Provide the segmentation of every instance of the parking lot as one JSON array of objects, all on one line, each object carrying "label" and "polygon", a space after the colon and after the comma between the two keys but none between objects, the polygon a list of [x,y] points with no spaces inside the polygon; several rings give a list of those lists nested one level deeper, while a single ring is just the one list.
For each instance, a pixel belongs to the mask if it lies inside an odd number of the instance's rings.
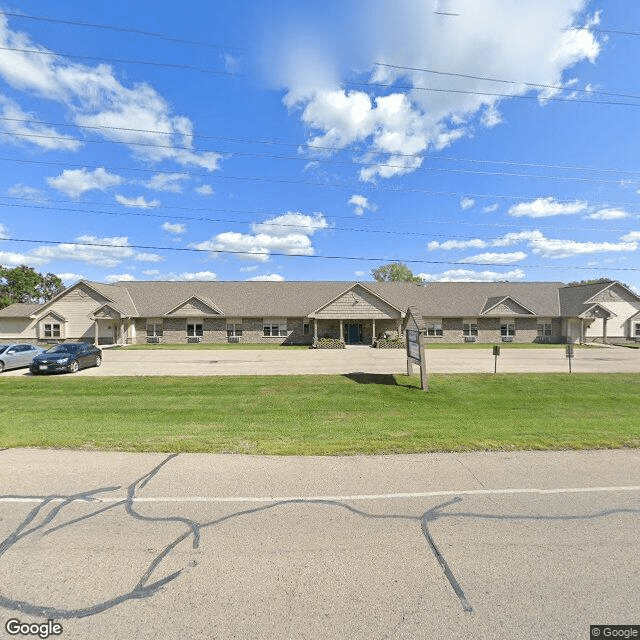
[{"label": "parking lot", "polygon": [[[381,350],[364,347],[356,347],[342,350],[204,350],[136,350],[121,348],[103,350],[103,363],[101,367],[82,370],[75,376],[168,376],[273,375],[338,374],[357,372],[397,374],[406,372],[406,356],[404,350]],[[631,373],[640,372],[640,350],[618,347],[595,347],[576,348],[572,362],[573,372]],[[496,365],[491,344],[485,349],[426,349],[428,371],[432,373],[491,373]],[[497,360],[497,371],[503,373],[524,372],[569,372],[569,363],[564,349],[503,349]],[[6,371],[2,376],[20,376],[31,375],[24,369]]]}]

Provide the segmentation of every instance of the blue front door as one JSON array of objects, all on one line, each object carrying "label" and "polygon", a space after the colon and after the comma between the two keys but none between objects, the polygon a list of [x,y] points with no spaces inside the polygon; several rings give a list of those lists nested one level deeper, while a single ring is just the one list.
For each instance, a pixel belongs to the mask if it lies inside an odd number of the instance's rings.
[{"label": "blue front door", "polygon": [[353,344],[362,342],[362,324],[346,324],[346,343]]}]

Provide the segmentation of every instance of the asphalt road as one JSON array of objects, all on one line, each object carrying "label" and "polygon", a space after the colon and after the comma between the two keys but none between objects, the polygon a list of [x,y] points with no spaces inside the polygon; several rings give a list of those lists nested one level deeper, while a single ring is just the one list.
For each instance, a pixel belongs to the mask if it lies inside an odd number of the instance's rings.
[{"label": "asphalt road", "polygon": [[[109,349],[103,350],[103,363],[101,367],[82,370],[76,376],[137,376],[176,375],[180,376],[221,375],[267,375],[342,374],[355,372],[374,373],[406,373],[406,356],[404,350],[383,350],[358,347],[341,350],[151,350]],[[617,347],[592,347],[575,350],[572,365],[573,372],[640,372],[640,350]],[[502,372],[569,372],[569,362],[563,349],[502,349],[497,362],[497,371]],[[493,372],[496,363],[490,345],[485,349],[433,349],[426,352],[428,371],[434,373]],[[31,376],[25,368],[4,372],[2,376]]]},{"label": "asphalt road", "polygon": [[0,624],[13,618],[36,623],[50,618],[63,626],[63,639],[288,638],[430,638],[589,638],[589,623],[640,624],[640,451],[471,453],[365,457],[289,458],[224,455],[177,455],[25,450],[0,450]]}]

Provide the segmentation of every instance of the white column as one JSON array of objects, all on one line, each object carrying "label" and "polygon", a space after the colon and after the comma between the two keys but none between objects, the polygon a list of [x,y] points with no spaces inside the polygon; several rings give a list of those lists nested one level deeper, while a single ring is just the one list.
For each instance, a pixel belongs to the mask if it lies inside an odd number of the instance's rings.
[{"label": "white column", "polygon": [[94,322],[94,342],[95,346],[98,346],[98,338],[99,334],[98,325],[98,321],[97,318]]},{"label": "white column", "polygon": [[372,344],[373,344],[376,338],[376,332],[375,321],[375,317],[372,321]]},{"label": "white column", "polygon": [[317,341],[318,337],[317,332],[317,318],[315,318],[313,319],[314,323],[314,341]]},{"label": "white column", "polygon": [[340,339],[344,341],[344,323],[343,319],[340,319]]}]

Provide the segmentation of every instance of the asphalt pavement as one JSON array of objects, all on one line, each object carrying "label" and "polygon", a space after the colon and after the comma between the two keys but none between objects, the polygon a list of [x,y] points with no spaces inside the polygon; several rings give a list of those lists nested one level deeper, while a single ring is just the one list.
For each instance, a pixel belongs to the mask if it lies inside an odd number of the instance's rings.
[{"label": "asphalt pavement", "polygon": [[533,452],[334,457],[260,457],[194,454],[169,455],[15,449],[0,451],[0,621],[2,630],[9,620],[62,625],[64,639],[287,638],[532,638],[589,638],[589,624],[640,624],[640,452],[635,450],[575,452]]}]

